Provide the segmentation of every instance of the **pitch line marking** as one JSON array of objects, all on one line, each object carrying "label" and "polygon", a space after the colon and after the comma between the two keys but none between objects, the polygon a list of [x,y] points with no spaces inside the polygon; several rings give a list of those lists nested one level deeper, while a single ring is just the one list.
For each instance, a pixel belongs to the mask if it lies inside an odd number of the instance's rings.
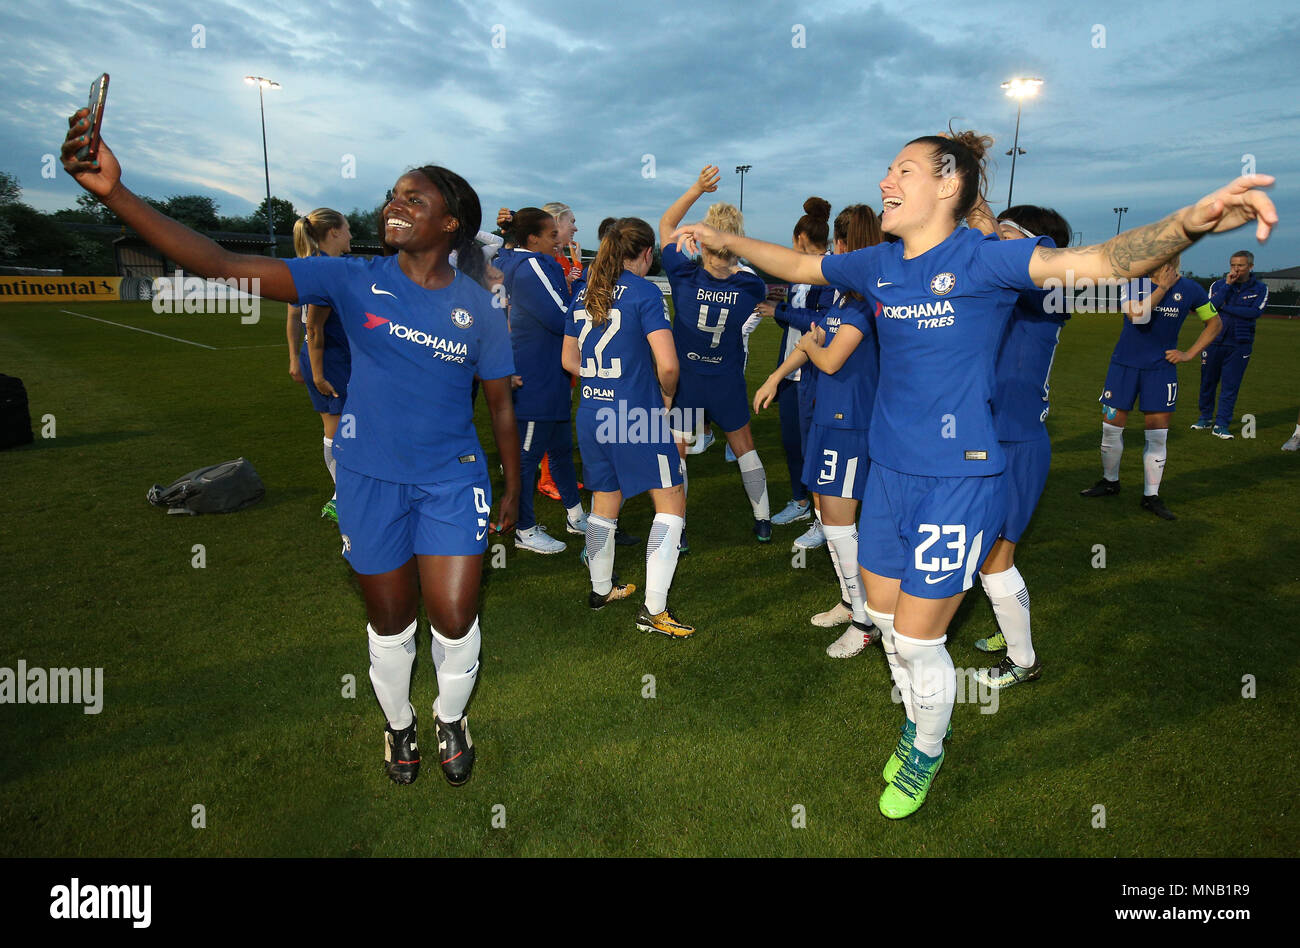
[{"label": "pitch line marking", "polygon": [[142,328],[119,323],[67,310],[63,310],[59,312],[114,326],[144,333],[170,340],[199,347],[204,349],[216,351],[217,347],[175,337]]}]

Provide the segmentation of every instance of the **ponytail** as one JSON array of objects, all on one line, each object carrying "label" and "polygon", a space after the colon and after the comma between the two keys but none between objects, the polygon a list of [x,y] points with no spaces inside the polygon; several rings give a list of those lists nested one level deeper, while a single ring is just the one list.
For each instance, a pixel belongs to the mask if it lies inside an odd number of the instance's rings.
[{"label": "ponytail", "polygon": [[320,242],[331,230],[343,227],[347,220],[339,211],[322,207],[296,219],[293,229],[293,243],[296,256],[301,257],[321,255]]},{"label": "ponytail", "polygon": [[[879,244],[882,238],[879,220],[872,208],[863,204],[856,204],[845,207],[836,217],[834,224],[834,239],[846,243],[846,253]],[[863,300],[863,296],[855,291],[849,291],[845,296],[857,300]]]},{"label": "ponytail", "polygon": [[628,261],[636,259],[647,249],[654,246],[654,232],[646,222],[639,218],[620,218],[608,229],[588,273],[585,308],[593,326],[599,326],[606,322],[613,303],[613,289]]}]

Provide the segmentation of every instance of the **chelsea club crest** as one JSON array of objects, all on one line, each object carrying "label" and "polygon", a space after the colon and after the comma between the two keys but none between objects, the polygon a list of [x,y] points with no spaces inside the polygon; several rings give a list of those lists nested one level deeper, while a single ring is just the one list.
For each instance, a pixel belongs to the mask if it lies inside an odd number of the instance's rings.
[{"label": "chelsea club crest", "polygon": [[468,329],[473,323],[473,317],[468,311],[462,308],[456,308],[450,314],[451,320],[455,326],[461,329]]},{"label": "chelsea club crest", "polygon": [[955,277],[953,273],[949,272],[944,272],[935,276],[930,283],[930,288],[933,294],[939,296],[945,295],[951,291],[955,285]]}]

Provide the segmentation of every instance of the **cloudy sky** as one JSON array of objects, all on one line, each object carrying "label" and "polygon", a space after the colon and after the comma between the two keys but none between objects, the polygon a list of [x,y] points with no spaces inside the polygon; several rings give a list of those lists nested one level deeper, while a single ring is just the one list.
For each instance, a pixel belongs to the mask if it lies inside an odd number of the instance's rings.
[{"label": "cloudy sky", "polygon": [[0,39],[0,168],[19,176],[27,202],[46,210],[70,206],[79,190],[67,175],[42,176],[95,74],[112,74],[103,135],[121,159],[128,185],[146,195],[210,193],[226,214],[248,214],[265,194],[257,93],[241,79],[252,72],[283,83],[266,97],[271,188],[299,207],[374,208],[403,169],[432,161],[467,176],[489,210],[560,200],[575,206],[581,242],[594,247],[596,224],[607,214],[657,218],[707,162],[724,168],[721,199],[739,200],[738,163],[753,165],[744,182],[747,232],[786,243],[805,197],[818,193],[838,208],[859,200],[879,206],[879,177],[906,140],[948,126],[976,128],[997,138],[989,201],[1005,208],[1016,107],[998,86],[1017,74],[1043,77],[1042,94],[1023,108],[1014,200],[1056,207],[1089,244],[1115,234],[1115,206],[1128,206],[1125,225],[1149,222],[1234,178],[1248,161],[1279,179],[1273,191],[1283,226],[1262,248],[1244,233],[1206,239],[1184,256],[1184,269],[1222,273],[1231,250],[1252,246],[1260,270],[1300,265],[1300,19],[1282,2],[1035,3],[1004,0],[971,3],[739,2],[568,3],[245,0],[157,3],[146,0],[53,0],[7,11]]}]

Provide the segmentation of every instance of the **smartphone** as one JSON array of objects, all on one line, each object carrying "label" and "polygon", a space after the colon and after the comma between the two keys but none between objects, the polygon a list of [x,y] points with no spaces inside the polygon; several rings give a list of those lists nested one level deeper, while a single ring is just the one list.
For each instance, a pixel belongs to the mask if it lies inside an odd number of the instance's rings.
[{"label": "smartphone", "polygon": [[109,82],[109,75],[105,72],[91,84],[88,103],[90,129],[86,143],[76,154],[76,158],[81,161],[91,161],[96,160],[99,148],[102,118]]}]

